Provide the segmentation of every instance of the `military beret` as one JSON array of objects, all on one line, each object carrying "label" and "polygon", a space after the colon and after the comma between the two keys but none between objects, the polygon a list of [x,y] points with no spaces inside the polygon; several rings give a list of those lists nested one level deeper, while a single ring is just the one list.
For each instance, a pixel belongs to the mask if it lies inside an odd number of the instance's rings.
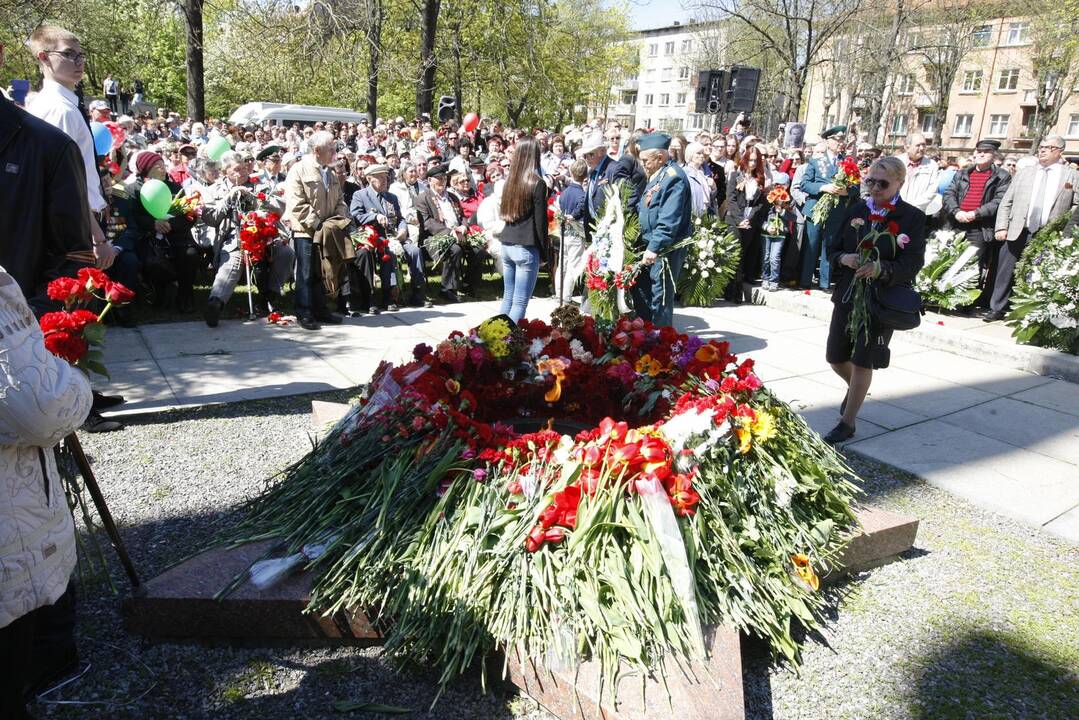
[{"label": "military beret", "polygon": [[638,142],[638,148],[640,151],[651,150],[668,150],[671,142],[671,138],[668,134],[660,132],[653,132],[642,136]]},{"label": "military beret", "polygon": [[999,151],[1001,144],[1000,140],[982,139],[977,142],[975,149],[978,150],[986,150],[994,152]]},{"label": "military beret", "polygon": [[446,175],[448,171],[448,166],[445,164],[438,164],[429,168],[427,172],[427,177],[437,177]]},{"label": "military beret", "polygon": [[820,137],[823,139],[827,139],[839,134],[847,132],[848,128],[846,125],[836,125],[821,132]]},{"label": "military beret", "polygon": [[271,144],[265,147],[257,154],[256,159],[260,161],[276,153],[278,154],[282,153],[284,149],[281,145]]}]

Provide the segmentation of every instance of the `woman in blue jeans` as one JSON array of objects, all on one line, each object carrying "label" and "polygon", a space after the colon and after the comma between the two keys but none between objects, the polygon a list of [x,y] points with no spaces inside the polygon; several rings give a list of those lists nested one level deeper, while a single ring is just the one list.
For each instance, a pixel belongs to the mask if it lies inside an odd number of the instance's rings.
[{"label": "woman in blue jeans", "polygon": [[499,236],[502,246],[504,289],[501,312],[517,323],[524,317],[528,302],[534,290],[540,266],[546,259],[548,238],[547,221],[548,188],[540,173],[540,145],[533,137],[526,137],[518,142],[500,202],[500,214],[506,225]]}]

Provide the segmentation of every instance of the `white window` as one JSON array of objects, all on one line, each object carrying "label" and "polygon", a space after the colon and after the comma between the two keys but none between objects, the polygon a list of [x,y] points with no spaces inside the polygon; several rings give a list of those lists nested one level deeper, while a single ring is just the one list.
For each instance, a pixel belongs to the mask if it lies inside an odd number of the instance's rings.
[{"label": "white window", "polygon": [[1079,114],[1071,114],[1068,122],[1067,135],[1070,137],[1075,137],[1079,136]]},{"label": "white window", "polygon": [[1006,137],[1008,129],[1010,114],[991,114],[988,135],[992,137]]},{"label": "white window", "polygon": [[692,52],[693,48],[693,42],[690,38],[682,41],[681,46],[681,54],[688,54]]},{"label": "white window", "polygon": [[1028,42],[1029,22],[1013,22],[1009,23],[1006,31],[1004,45],[1011,46],[1024,44]]},{"label": "white window", "polygon": [[662,82],[669,82],[672,78],[672,74],[673,70],[670,66],[662,69],[660,78]]},{"label": "white window", "polygon": [[906,135],[908,123],[908,115],[897,115],[893,117],[890,132],[890,134],[894,136],[899,136]]},{"label": "white window", "polygon": [[976,93],[981,91],[983,78],[983,70],[968,70],[964,72],[961,92],[968,93]]},{"label": "white window", "polygon": [[914,93],[915,87],[915,77],[911,74],[903,74],[897,77],[897,95],[910,95]]},{"label": "white window", "polygon": [[655,79],[656,71],[654,68],[646,70],[644,78],[646,82],[653,82]]},{"label": "white window", "polygon": [[659,105],[662,107],[670,105],[670,93],[663,93],[659,95],[660,99]]},{"label": "white window", "polygon": [[687,93],[681,92],[682,93],[677,93],[676,98],[676,105],[685,105],[687,100]]},{"label": "white window", "polygon": [[704,128],[704,116],[701,114],[689,114],[690,125],[691,129],[695,129],[699,130]]},{"label": "white window", "polygon": [[973,114],[956,114],[952,135],[956,137],[970,137],[973,123]]},{"label": "white window", "polygon": [[1014,91],[1017,89],[1020,72],[1018,68],[1007,68],[1001,70],[998,78],[997,91]]},{"label": "white window", "polygon": [[654,100],[653,94],[649,93],[650,94],[645,94],[644,99],[644,105],[649,106],[653,105],[653,98]]},{"label": "white window", "polygon": [[989,45],[992,39],[992,28],[988,25],[982,25],[974,28],[972,35],[972,44],[976,47],[985,47]]},{"label": "white window", "polygon": [[675,50],[675,45],[674,41],[670,41],[665,43],[664,48],[664,55],[669,56],[673,55]]},{"label": "white window", "polygon": [[690,77],[690,69],[687,65],[679,68],[679,74],[678,79],[681,81],[687,81]]},{"label": "white window", "polygon": [[930,134],[934,132],[936,127],[936,113],[932,112],[923,112],[921,118],[920,129],[922,133]]},{"label": "white window", "polygon": [[648,57],[656,57],[658,54],[658,44],[653,43],[648,46]]}]

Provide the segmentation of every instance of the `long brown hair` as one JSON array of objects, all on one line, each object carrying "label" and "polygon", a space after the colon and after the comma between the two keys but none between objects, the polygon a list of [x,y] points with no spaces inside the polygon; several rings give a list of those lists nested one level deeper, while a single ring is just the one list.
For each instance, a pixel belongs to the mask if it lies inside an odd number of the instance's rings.
[{"label": "long brown hair", "polygon": [[[745,175],[751,175],[758,183],[761,188],[764,188],[765,181],[764,158],[759,146],[753,145],[746,149],[739,160],[737,164],[738,169]],[[756,165],[753,171],[749,171],[749,162],[752,154],[756,160]]]},{"label": "long brown hair", "polygon": [[520,140],[516,146],[506,182],[501,194],[500,211],[501,218],[506,222],[516,222],[527,216],[531,209],[532,195],[536,185],[540,180],[540,145],[534,137],[529,136]]}]

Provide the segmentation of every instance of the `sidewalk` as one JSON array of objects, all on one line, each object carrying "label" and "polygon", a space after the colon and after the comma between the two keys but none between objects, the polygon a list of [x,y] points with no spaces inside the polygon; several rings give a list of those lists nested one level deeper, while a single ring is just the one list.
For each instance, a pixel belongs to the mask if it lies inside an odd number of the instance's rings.
[{"label": "sidewalk", "polygon": [[[925,337],[898,332],[892,342],[892,367],[876,374],[854,438],[845,449],[911,473],[983,507],[1079,542],[1079,384],[1013,368],[1026,355],[996,351],[998,343],[976,344],[977,327],[964,336],[957,327],[964,351],[994,361],[988,362],[924,346]],[[214,330],[200,322],[148,325],[131,330],[110,329],[105,360],[114,380],[100,386],[128,398],[119,415],[353,387],[367,381],[381,360],[400,361],[420,342],[436,343],[454,330],[472,327],[498,311],[498,302],[476,302],[353,319],[313,332],[261,322],[224,322]],[[795,313],[755,304],[676,310],[675,324],[684,331],[729,341],[735,353],[754,358],[764,383],[823,434],[836,423],[844,386],[823,361],[827,326],[823,296],[779,293],[765,295],[772,302],[798,303]],[[530,316],[546,317],[556,304],[547,298],[530,303]],[[943,328],[933,325],[918,330],[934,334]]]}]

